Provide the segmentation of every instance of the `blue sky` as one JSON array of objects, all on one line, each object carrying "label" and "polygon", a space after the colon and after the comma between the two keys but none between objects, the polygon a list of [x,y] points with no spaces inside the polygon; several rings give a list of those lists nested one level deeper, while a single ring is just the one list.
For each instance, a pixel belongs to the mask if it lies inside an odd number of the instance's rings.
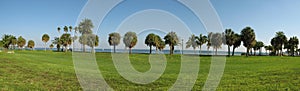
[{"label": "blue sky", "polygon": [[[35,40],[38,48],[43,46],[41,39],[42,34],[46,33],[53,37],[61,35],[55,30],[59,26],[71,25],[74,26],[81,11],[88,0],[21,0],[1,0],[0,3],[0,35],[7,34],[12,34],[16,36],[23,36],[28,40],[30,39]],[[250,26],[256,31],[257,39],[269,44],[269,40],[274,36],[276,31],[284,31],[288,37],[295,36],[300,36],[300,11],[299,13],[300,5],[300,0],[210,0],[216,10],[222,23],[224,28],[230,28],[239,33],[245,26]],[[184,7],[174,0],[144,0],[146,1],[138,0],[128,0],[121,4],[110,12],[109,16],[104,20],[103,26],[101,24],[97,34],[100,36],[100,48],[105,48],[109,47],[107,41],[107,35],[115,30],[122,21],[133,13],[135,13],[144,9],[158,9],[168,11],[182,20],[194,34],[199,35],[199,33],[207,34],[200,21],[185,7]],[[143,38],[139,38],[141,45],[143,42]],[[137,48],[142,48],[145,46],[137,46]],[[239,50],[243,51],[243,46]]]}]

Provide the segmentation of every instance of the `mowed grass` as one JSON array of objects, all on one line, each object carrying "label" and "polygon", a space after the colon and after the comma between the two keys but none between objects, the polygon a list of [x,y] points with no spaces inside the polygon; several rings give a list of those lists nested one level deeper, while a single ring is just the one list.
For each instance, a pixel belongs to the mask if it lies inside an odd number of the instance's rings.
[{"label": "mowed grass", "polygon": [[[15,54],[0,53],[0,90],[82,90],[76,76],[72,59],[72,54],[70,53],[49,52],[41,51],[15,51]],[[217,89],[222,91],[227,90],[231,91],[234,90],[286,90],[300,90],[300,57],[247,57],[243,57],[239,56],[237,57],[231,57],[227,58],[225,70],[221,81]],[[167,90],[175,83],[179,73],[181,64],[180,55],[166,55],[167,61],[167,67],[163,75],[159,79],[152,83],[144,85],[134,83],[125,79],[121,76],[119,74],[115,68],[110,53],[97,53],[96,56],[98,64],[103,76],[108,84],[115,90]],[[201,90],[204,86],[206,80],[210,69],[210,57],[201,57],[200,64],[200,69],[196,83],[193,90]],[[130,57],[131,63],[135,69],[141,72],[145,72],[151,68],[148,61],[148,54],[132,54]]]}]

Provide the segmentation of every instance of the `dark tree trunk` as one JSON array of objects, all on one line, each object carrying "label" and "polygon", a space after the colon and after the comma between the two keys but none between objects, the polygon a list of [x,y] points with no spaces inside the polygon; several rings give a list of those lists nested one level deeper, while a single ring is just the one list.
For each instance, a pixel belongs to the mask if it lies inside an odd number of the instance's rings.
[{"label": "dark tree trunk", "polygon": [[249,48],[247,48],[246,56],[248,57],[249,55]]},{"label": "dark tree trunk", "polygon": [[232,56],[234,56],[235,52],[235,47],[233,47]]},{"label": "dark tree trunk", "polygon": [[230,46],[228,44],[228,57],[230,57]]},{"label": "dark tree trunk", "polygon": [[131,54],[131,50],[132,51],[130,47],[129,49],[129,54]]},{"label": "dark tree trunk", "polygon": [[150,45],[150,54],[152,54],[152,45]]},{"label": "dark tree trunk", "polygon": [[114,53],[116,53],[116,45],[114,45]]}]

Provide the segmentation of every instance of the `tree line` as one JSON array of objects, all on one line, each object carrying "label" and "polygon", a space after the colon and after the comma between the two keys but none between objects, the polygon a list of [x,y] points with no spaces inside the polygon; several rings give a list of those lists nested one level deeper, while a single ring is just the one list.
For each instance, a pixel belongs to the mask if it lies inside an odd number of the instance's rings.
[{"label": "tree line", "polygon": [[[240,47],[242,43],[246,50],[245,55],[248,56],[253,55],[257,55],[255,51],[259,51],[258,55],[262,55],[262,48],[265,48],[267,55],[276,55],[280,56],[284,55],[283,49],[287,49],[288,55],[293,56],[300,54],[300,49],[298,49],[299,41],[297,37],[298,36],[294,36],[289,39],[285,36],[284,32],[280,31],[276,33],[275,37],[270,41],[271,45],[265,46],[263,42],[256,40],[256,35],[254,30],[250,27],[245,27],[240,33],[236,33],[231,29],[227,29],[221,33],[217,33],[209,32],[208,35],[200,34],[199,36],[191,35],[185,44],[186,44],[186,48],[192,47],[195,53],[198,47],[200,55],[202,46],[206,44],[208,52],[211,47],[217,56],[218,50],[223,45],[227,45],[228,51],[228,56],[234,56],[235,50],[236,48]],[[87,51],[86,50],[85,46],[88,46],[92,48],[92,52],[94,52],[94,48],[99,45],[99,37],[95,34],[93,34],[92,29],[94,26],[90,19],[83,19],[76,27],[68,26],[64,26],[63,28],[59,27],[58,26],[57,30],[60,35],[62,29],[64,30],[60,37],[55,37],[49,47],[51,50],[55,45],[58,52],[61,51],[67,52],[67,51],[72,49],[68,48],[77,40],[82,46],[83,52]],[[174,47],[179,45],[180,43],[179,39],[176,32],[170,32],[162,38],[160,36],[153,33],[148,34],[144,42],[150,48],[149,51],[150,55],[152,52],[152,47],[156,47],[156,51],[162,51],[167,44],[170,49],[170,54],[174,54]],[[17,38],[14,36],[5,34],[0,42],[0,46],[6,49],[16,49],[15,47],[22,49],[24,48],[26,43],[26,39],[21,36]],[[129,48],[129,53],[131,53],[131,49],[135,46],[138,41],[137,36],[135,32],[130,32],[130,31],[125,34],[123,38],[123,42],[126,48]],[[116,52],[116,46],[120,44],[121,36],[118,32],[114,32],[109,34],[108,42],[110,46],[113,46],[113,51]],[[45,49],[46,51],[48,40],[49,42],[50,37],[47,33],[42,35],[42,40],[45,44]],[[29,40],[26,47],[33,49],[36,43],[32,40]]]}]

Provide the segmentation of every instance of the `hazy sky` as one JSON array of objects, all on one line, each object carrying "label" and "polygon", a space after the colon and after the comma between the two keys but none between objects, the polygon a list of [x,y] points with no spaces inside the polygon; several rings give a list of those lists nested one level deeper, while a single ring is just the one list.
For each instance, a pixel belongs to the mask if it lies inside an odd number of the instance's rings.
[{"label": "hazy sky", "polygon": [[[60,34],[56,30],[58,26],[70,25],[74,26],[81,11],[88,0],[14,0],[1,0],[0,3],[0,35],[7,34],[12,34],[16,36],[24,36],[27,40],[31,39],[36,42],[37,47],[43,46],[41,39],[42,34],[46,33],[50,35],[52,40],[54,36],[59,36]],[[224,28],[230,28],[239,33],[245,26],[251,26],[255,31],[257,36],[257,40],[263,41],[264,43],[269,44],[270,39],[274,36],[276,31],[284,31],[288,37],[295,36],[300,36],[300,1],[298,0],[211,0],[211,3],[216,10],[222,23]],[[152,9],[168,11],[166,14],[171,14],[175,16],[174,19],[178,18],[185,23],[187,28],[194,34],[198,35],[201,33],[207,34],[201,23],[193,14],[193,13],[174,0],[128,0],[112,10],[109,15],[104,21],[99,30],[95,30],[100,37],[100,48],[109,48],[107,41],[108,33],[116,31],[120,24],[126,19],[130,21],[128,17],[138,13],[145,9]],[[144,44],[144,38],[147,33],[142,33],[138,35],[140,44],[135,48],[142,48],[146,47]],[[159,16],[159,14],[156,16],[151,14],[152,18],[158,17],[161,20],[167,19],[168,16],[163,17],[164,15]],[[177,21],[171,21],[174,22],[168,25],[178,27],[176,22]],[[159,25],[167,22],[155,22]],[[238,50],[244,51],[243,46]],[[185,35],[181,38],[191,36],[189,35]],[[164,34],[160,34],[162,38]],[[179,28],[184,29],[184,26]],[[144,21],[150,21],[149,19]],[[130,29],[125,27],[124,29]],[[150,29],[148,32],[152,32]]]}]

